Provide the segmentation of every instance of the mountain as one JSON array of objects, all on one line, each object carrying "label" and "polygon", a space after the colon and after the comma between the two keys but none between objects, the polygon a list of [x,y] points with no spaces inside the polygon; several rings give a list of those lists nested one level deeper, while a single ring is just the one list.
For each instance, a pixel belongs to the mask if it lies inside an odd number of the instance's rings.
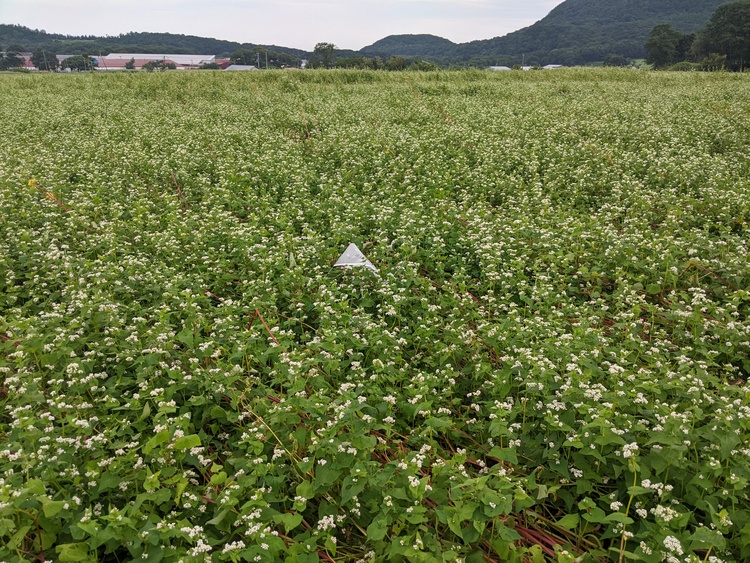
[{"label": "mountain", "polygon": [[706,25],[716,8],[730,0],[567,0],[551,11],[545,18],[530,26],[501,37],[458,44],[430,35],[400,35],[390,36],[363,49],[362,53],[376,53],[381,56],[401,55],[414,56],[449,64],[515,64],[524,61],[528,64],[555,64],[576,65],[600,61],[613,52],[629,58],[645,57],[644,46],[652,29],[658,24],[669,24],[682,33],[694,32]]},{"label": "mountain", "polygon": [[602,60],[610,53],[620,54],[629,58],[645,57],[644,46],[652,29],[658,24],[670,24],[681,33],[696,32],[706,25],[714,11],[729,0],[567,0],[555,8],[544,18],[531,26],[498,38],[462,44],[458,53],[464,60],[478,57],[493,58],[511,56],[516,63],[523,54],[529,64],[584,64]]},{"label": "mountain", "polygon": [[424,34],[416,35],[392,35],[382,39],[362,49],[360,53],[371,56],[387,56],[396,55],[408,57],[434,57],[436,53],[440,53],[439,57],[447,57],[454,53],[458,45],[446,39],[434,35]]},{"label": "mountain", "polygon": [[32,51],[38,48],[48,49],[57,53],[74,55],[79,54],[97,55],[115,52],[228,55],[240,49],[252,49],[256,47],[262,47],[274,52],[285,53],[299,57],[306,57],[310,54],[302,50],[284,47],[259,45],[221,40],[196,36],[167,33],[141,33],[133,32],[116,36],[73,36],[48,33],[18,25],[0,24],[0,48],[10,48],[25,51]]}]

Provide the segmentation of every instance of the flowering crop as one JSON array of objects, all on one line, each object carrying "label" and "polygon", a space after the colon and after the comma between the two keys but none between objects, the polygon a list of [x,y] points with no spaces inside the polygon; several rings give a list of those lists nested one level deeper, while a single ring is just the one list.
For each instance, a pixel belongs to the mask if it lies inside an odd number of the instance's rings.
[{"label": "flowering crop", "polygon": [[[737,561],[750,559],[750,394],[750,269],[748,239],[750,216],[750,83],[745,75],[648,74],[617,70],[572,70],[546,73],[408,73],[397,75],[361,72],[195,73],[1,77],[0,120],[0,559],[79,561],[517,561],[544,560]],[[351,241],[378,267],[378,273],[331,268]]]}]

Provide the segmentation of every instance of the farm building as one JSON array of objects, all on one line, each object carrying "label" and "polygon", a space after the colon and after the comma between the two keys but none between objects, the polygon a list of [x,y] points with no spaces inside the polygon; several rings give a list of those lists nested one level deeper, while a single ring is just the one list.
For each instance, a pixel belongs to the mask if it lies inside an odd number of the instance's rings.
[{"label": "farm building", "polygon": [[[126,65],[131,61],[133,62],[133,69],[137,69],[140,70],[146,64],[153,61],[154,59],[135,58],[127,59],[113,59],[109,60],[104,57],[98,59],[99,64],[97,68],[99,70],[105,71],[120,70],[124,70],[128,68]],[[177,64],[170,59],[157,59],[167,64],[172,63]]]},{"label": "farm building", "polygon": [[149,54],[127,53],[112,53],[103,57],[97,57],[99,70],[117,70],[125,68],[125,64],[133,58],[136,62],[136,68],[140,68],[148,62],[155,61],[173,62],[178,70],[193,69],[199,68],[205,64],[215,63],[217,58],[213,55],[167,54]]},{"label": "farm building", "polygon": [[258,68],[254,65],[241,65],[233,64],[235,65],[231,65],[224,69],[226,71],[247,71],[258,70]]}]

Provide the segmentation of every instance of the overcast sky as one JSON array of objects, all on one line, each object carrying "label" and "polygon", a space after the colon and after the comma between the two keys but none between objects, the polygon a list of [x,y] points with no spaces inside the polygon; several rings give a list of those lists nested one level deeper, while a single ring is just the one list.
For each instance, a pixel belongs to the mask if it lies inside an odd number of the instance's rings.
[{"label": "overcast sky", "polygon": [[259,44],[272,44],[309,50],[318,42],[333,42],[340,48],[360,49],[388,35],[430,33],[458,42],[497,37],[529,25],[542,18],[561,0],[215,0],[0,0],[0,23],[21,25],[54,33],[77,35],[116,35],[133,31],[168,32]]}]

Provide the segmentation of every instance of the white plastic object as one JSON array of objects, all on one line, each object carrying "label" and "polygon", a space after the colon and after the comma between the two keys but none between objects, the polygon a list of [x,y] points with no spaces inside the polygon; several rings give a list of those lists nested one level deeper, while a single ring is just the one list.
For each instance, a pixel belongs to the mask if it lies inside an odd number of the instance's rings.
[{"label": "white plastic object", "polygon": [[351,243],[337,261],[334,265],[334,267],[365,267],[377,273],[379,271],[366,256],[361,251],[356,244]]}]

